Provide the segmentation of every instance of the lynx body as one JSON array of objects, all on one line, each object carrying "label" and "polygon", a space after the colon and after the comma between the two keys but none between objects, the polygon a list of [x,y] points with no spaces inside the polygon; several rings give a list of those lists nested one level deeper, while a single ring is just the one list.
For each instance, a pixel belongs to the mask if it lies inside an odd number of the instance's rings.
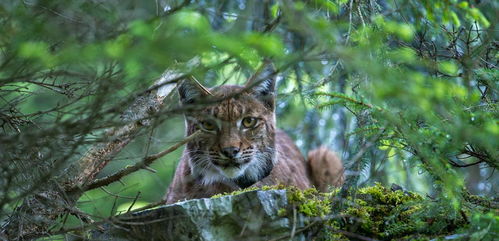
[{"label": "lynx body", "polygon": [[[276,129],[275,106],[275,78],[268,77],[258,83],[249,82],[246,86],[223,85],[209,90],[204,90],[194,84],[187,81],[182,82],[178,88],[182,105],[201,106],[194,111],[185,114],[187,136],[199,130],[203,131],[196,139],[188,143],[184,152],[166,196],[168,204],[185,199],[203,198],[252,186],[274,185],[279,184],[296,187],[303,189],[314,186],[323,191],[329,186],[339,186],[343,181],[343,170],[341,162],[334,153],[323,147],[310,152],[307,161],[293,142],[283,131]],[[210,100],[217,99],[216,104],[205,104]]]}]

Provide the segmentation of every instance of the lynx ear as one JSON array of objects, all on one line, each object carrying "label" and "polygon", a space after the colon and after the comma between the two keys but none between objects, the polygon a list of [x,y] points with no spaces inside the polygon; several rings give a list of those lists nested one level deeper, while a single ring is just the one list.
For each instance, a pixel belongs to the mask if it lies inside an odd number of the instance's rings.
[{"label": "lynx ear", "polygon": [[250,88],[250,92],[258,99],[264,103],[268,108],[274,109],[275,101],[275,97],[276,73],[275,69],[273,65],[270,61],[264,61],[263,65],[259,69],[248,81],[246,84],[247,87]]},{"label": "lynx ear", "polygon": [[180,100],[182,104],[191,104],[195,102],[195,101],[203,98],[207,96],[212,94],[194,78],[189,78],[183,80],[178,83],[178,89]]}]

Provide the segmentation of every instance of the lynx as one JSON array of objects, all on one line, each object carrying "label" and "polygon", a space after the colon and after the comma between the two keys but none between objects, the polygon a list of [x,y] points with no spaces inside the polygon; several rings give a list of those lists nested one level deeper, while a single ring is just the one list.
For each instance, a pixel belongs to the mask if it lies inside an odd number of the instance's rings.
[{"label": "lynx", "polygon": [[[186,81],[181,82],[178,87],[181,105],[190,106],[203,106],[199,109],[185,114],[186,134],[190,135],[201,129],[201,134],[187,145],[166,196],[167,203],[173,203],[180,200],[209,197],[216,194],[232,191],[252,186],[273,185],[280,184],[306,189],[314,186],[323,192],[330,186],[340,186],[343,181],[343,170],[342,163],[333,152],[324,147],[309,152],[307,161],[302,155],[297,147],[288,135],[276,128],[275,105],[275,75],[267,68],[257,73],[256,78],[251,78],[245,86],[224,85],[207,90],[192,82]],[[209,105],[210,98],[221,100]]]}]

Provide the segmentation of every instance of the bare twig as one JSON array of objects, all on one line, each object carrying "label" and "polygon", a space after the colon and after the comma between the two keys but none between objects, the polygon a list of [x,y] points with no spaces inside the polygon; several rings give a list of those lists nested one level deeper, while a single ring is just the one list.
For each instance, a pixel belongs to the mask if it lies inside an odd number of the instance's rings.
[{"label": "bare twig", "polygon": [[156,160],[176,150],[183,145],[187,143],[197,137],[202,131],[198,131],[183,140],[163,151],[156,154],[145,157],[141,161],[134,165],[121,170],[118,172],[104,178],[97,180],[81,189],[82,191],[86,191],[94,189],[103,186],[108,185],[119,180],[123,177],[141,169],[143,169],[149,165]]}]

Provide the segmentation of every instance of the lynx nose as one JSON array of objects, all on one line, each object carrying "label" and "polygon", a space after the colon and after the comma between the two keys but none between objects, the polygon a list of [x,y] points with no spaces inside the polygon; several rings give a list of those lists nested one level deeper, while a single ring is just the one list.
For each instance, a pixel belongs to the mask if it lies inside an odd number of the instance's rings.
[{"label": "lynx nose", "polygon": [[221,151],[223,155],[227,157],[232,159],[233,158],[239,153],[240,149],[241,148],[235,147],[229,147],[225,148],[221,148],[223,149]]}]

